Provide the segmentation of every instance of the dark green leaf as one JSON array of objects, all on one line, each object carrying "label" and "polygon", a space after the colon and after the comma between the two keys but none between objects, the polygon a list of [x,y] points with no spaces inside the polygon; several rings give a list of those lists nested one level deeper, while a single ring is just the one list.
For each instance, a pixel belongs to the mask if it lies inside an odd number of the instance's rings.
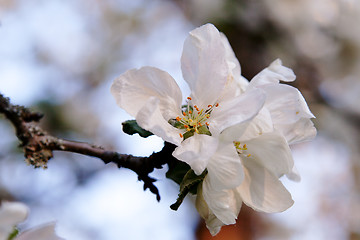
[{"label": "dark green leaf", "polygon": [[137,123],[136,120],[129,120],[122,123],[123,127],[123,132],[128,133],[126,134],[132,135],[138,133],[140,136],[145,138],[149,136],[154,135],[152,133],[146,130],[141,128]]},{"label": "dark green leaf", "polygon": [[169,169],[166,174],[166,177],[172,180],[178,184],[180,185],[183,180],[186,173],[190,170],[190,166],[184,162],[180,161],[177,160],[177,161],[170,162],[168,163]]},{"label": "dark green leaf", "polygon": [[200,175],[196,175],[194,171],[191,168],[185,175],[180,185],[180,191],[176,202],[169,207],[173,210],[177,210],[179,208],[187,194],[190,192],[191,193],[196,194],[198,185],[202,182],[205,177],[207,173],[207,169]]}]

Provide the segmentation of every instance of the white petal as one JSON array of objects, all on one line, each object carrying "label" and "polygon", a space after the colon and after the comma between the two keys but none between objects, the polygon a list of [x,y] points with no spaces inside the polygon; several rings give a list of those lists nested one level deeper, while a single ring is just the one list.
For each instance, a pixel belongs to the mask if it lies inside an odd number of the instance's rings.
[{"label": "white petal", "polygon": [[240,64],[226,36],[222,33],[220,33],[221,39],[224,46],[225,47],[226,59],[228,67],[229,74],[227,78],[226,86],[221,94],[221,99],[220,97],[219,101],[236,96],[237,96],[245,91],[249,83],[249,81],[242,76],[241,75],[241,69]]},{"label": "white petal", "polygon": [[202,191],[202,184],[200,184],[198,188],[195,205],[200,215],[205,221],[207,227],[212,236],[214,236],[220,231],[221,227],[225,224],[218,219],[209,209],[207,204],[204,199]]},{"label": "white petal", "polygon": [[271,133],[267,133],[263,134],[258,137],[248,141],[244,142],[247,146],[246,154],[251,154],[248,161],[255,161],[268,170],[273,174],[278,177],[291,172],[294,164],[290,148],[285,138],[280,134],[276,132]]},{"label": "white petal", "polygon": [[287,209],[293,205],[293,201],[290,194],[276,176],[272,174],[265,168],[259,164],[255,161],[247,160],[245,159],[243,162],[245,169],[245,178],[243,182],[237,189],[239,192],[244,203],[249,206],[255,210],[270,213],[283,211]]},{"label": "white petal", "polygon": [[220,34],[221,39],[223,46],[224,44],[226,59],[228,67],[228,68],[235,80],[239,79],[241,74],[241,69],[240,64],[237,58],[236,57],[234,52],[225,34],[221,33]]},{"label": "white petal", "polygon": [[299,91],[295,88],[291,86],[283,84],[271,84],[265,86],[261,88],[266,92],[266,98],[265,107],[269,110],[273,120],[273,124],[288,124],[297,122],[301,118],[313,118],[314,116],[310,111],[303,97]]},{"label": "white petal", "polygon": [[135,117],[139,111],[146,103],[150,97],[157,97],[160,101],[161,110],[167,118],[175,117],[179,113],[182,100],[181,91],[173,78],[166,72],[153,67],[141,67],[143,68],[129,70],[115,79],[111,87],[111,92],[119,106],[125,110],[131,115]]},{"label": "white petal", "polygon": [[254,89],[243,94],[233,99],[224,102],[220,102],[218,107],[215,107],[212,112],[209,122],[210,126],[209,127],[211,133],[216,135],[218,134],[228,127],[235,125],[239,123],[247,121],[251,119],[256,116],[262,107],[265,100],[265,96],[263,92],[258,89]]},{"label": "white petal", "polygon": [[208,218],[206,220],[206,225],[211,235],[213,236],[217,235],[220,231],[222,226],[225,225],[225,224],[218,219],[214,214],[210,214]]},{"label": "white petal", "polygon": [[289,82],[294,81],[296,77],[294,73],[291,69],[286,67],[282,65],[282,63],[280,59],[278,59],[273,62],[266,68],[256,75],[250,82],[248,89],[252,89],[259,86],[264,85],[271,83],[279,83],[279,81],[284,81]]},{"label": "white petal", "polygon": [[[237,135],[237,138],[233,138],[233,140],[237,140],[246,141],[257,137],[265,133],[273,132],[274,126],[273,128],[273,124],[270,113],[266,108],[262,108],[256,116],[256,117],[251,120],[246,129],[244,133],[240,135]],[[229,130],[232,131],[234,136],[236,134],[235,130]],[[229,128],[232,129],[233,127]]]},{"label": "white petal", "polygon": [[218,149],[215,154],[211,158],[207,167],[208,173],[207,177],[209,181],[213,188],[218,190],[223,189],[231,189],[236,187],[240,185],[243,180],[244,176],[243,168],[239,157],[235,147],[232,142],[225,144],[220,142]]},{"label": "white petal", "polygon": [[25,220],[28,214],[28,210],[27,206],[22,203],[18,202],[14,202],[2,201],[0,207],[0,238],[1,240],[5,240],[7,239],[9,234],[12,232],[14,227]]},{"label": "white petal", "polygon": [[197,190],[196,200],[195,205],[197,210],[199,214],[202,218],[207,219],[209,217],[210,211],[207,204],[204,199],[203,195],[202,184],[199,184]]},{"label": "white petal", "polygon": [[242,136],[243,136],[248,127],[251,123],[251,121],[246,121],[227,128],[224,130],[222,132],[219,137],[220,141],[233,143],[233,141],[237,140]]},{"label": "white petal", "polygon": [[287,178],[291,180],[296,182],[300,182],[301,181],[301,177],[299,173],[299,172],[295,166],[294,164],[293,168],[290,173],[286,174]]},{"label": "white petal", "polygon": [[211,212],[222,222],[227,225],[235,223],[241,207],[242,203],[240,196],[236,189],[230,189],[218,190],[213,188],[208,179],[208,174],[203,181],[203,196]]},{"label": "white petal", "polygon": [[181,143],[181,145],[176,148],[173,153],[174,157],[189,164],[196,174],[199,175],[204,171],[208,164],[209,160],[216,151],[218,144],[218,139],[214,137],[203,134],[196,134],[193,136],[188,138]]},{"label": "white petal", "polygon": [[12,229],[13,226],[18,224],[18,223],[22,222],[26,219],[29,210],[25,204],[18,202],[14,202],[2,201],[0,207],[0,227],[4,226],[8,226]]},{"label": "white petal", "polygon": [[225,48],[226,55],[226,59],[228,67],[229,75],[228,75],[226,84],[224,89],[219,100],[220,101],[237,96],[245,91],[249,83],[249,81],[242,76],[241,75],[241,70],[239,62],[234,53],[228,40],[224,34],[220,33],[223,44]]},{"label": "white petal", "polygon": [[63,238],[58,237],[55,232],[55,224],[53,223],[31,229],[20,234],[16,239],[17,240],[63,240]]},{"label": "white petal", "polygon": [[297,121],[297,122],[290,124],[275,124],[275,128],[283,134],[287,140],[289,144],[293,144],[311,140],[316,136],[317,132],[315,127],[311,120],[307,118],[302,118]]},{"label": "white petal", "polygon": [[136,120],[139,126],[147,130],[160,137],[165,141],[172,143],[179,146],[183,138],[179,135],[182,131],[176,128],[169,124],[167,120],[164,117],[160,107],[160,100],[154,97],[149,97],[148,101],[138,113],[136,117]]},{"label": "white petal", "polygon": [[185,41],[181,61],[181,66],[184,79],[188,84],[192,92],[193,103],[201,108],[205,108],[210,104],[214,104],[225,86],[229,72],[226,57],[225,47],[224,46],[219,32],[213,24],[206,24],[190,32],[189,35]]}]

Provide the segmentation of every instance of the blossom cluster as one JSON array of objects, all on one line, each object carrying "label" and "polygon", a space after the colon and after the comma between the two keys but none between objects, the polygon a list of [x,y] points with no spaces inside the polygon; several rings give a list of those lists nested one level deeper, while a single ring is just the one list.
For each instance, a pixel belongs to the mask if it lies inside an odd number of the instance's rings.
[{"label": "blossom cluster", "polygon": [[279,178],[284,175],[293,180],[301,179],[295,167],[289,145],[311,139],[316,135],[316,131],[310,119],[314,117],[301,94],[296,88],[279,82],[291,82],[296,78],[292,70],[282,65],[281,60],[276,60],[254,77],[250,82],[241,75],[240,65],[225,35],[219,32],[213,24],[206,24],[190,32],[184,44],[181,60],[181,67],[184,79],[190,87],[191,95],[186,98],[186,104],[182,105],[183,100],[181,91],[173,78],[166,72],[153,67],[144,67],[127,71],[114,80],[111,91],[118,105],[134,117],[139,126],[148,131],[177,146],[172,155],[189,165],[195,174],[205,176],[197,188],[196,206],[199,213],[205,220],[206,224],[212,235],[217,234],[223,225],[235,224],[242,202],[257,211],[268,212],[282,212],[294,204],[291,195],[283,185]]}]

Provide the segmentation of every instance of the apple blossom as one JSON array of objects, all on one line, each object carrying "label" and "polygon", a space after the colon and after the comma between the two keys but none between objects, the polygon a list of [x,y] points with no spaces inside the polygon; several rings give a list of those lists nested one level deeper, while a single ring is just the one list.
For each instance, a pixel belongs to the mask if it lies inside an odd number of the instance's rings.
[{"label": "apple blossom", "polygon": [[[197,208],[200,214],[205,220],[208,228],[213,235],[217,234],[222,225],[234,224],[239,213],[242,203],[244,203],[255,210],[270,213],[284,211],[294,204],[290,194],[286,189],[278,178],[283,175],[291,172],[293,165],[293,160],[289,146],[285,138],[278,132],[271,133],[265,133],[255,138],[243,141],[240,136],[238,141],[221,141],[216,152],[209,161],[207,168],[208,173],[199,187],[197,194]],[[237,170],[236,165],[241,165],[242,171]]]},{"label": "apple blossom", "polygon": [[165,141],[170,142],[178,146],[173,153],[176,158],[189,164],[196,174],[200,175],[206,168],[209,158],[215,153],[218,143],[218,137],[223,130],[233,125],[251,120],[256,115],[263,105],[265,98],[262,90],[256,89],[237,96],[232,86],[234,74],[240,74],[239,65],[233,64],[222,35],[212,24],[207,24],[192,31],[185,41],[181,61],[181,66],[184,79],[188,84],[191,90],[191,95],[187,98],[186,107],[182,107],[182,94],[174,79],[168,73],[153,67],[145,67],[129,70],[115,79],[111,87],[111,92],[116,100],[117,104],[135,118],[139,126],[160,137]]},{"label": "apple blossom", "polygon": [[[192,31],[185,41],[181,61],[181,67],[184,79],[190,87],[191,95],[187,97],[186,104],[182,106],[182,94],[174,79],[167,73],[152,66],[129,70],[113,81],[111,92],[118,105],[135,118],[140,127],[176,145],[173,156],[189,165],[196,175],[186,174],[183,180],[186,184],[180,186],[179,200],[171,207],[176,210],[187,192],[181,191],[197,185],[196,206],[200,215],[204,218],[211,234],[216,235],[223,225],[234,224],[243,202],[257,211],[268,212],[282,212],[294,204],[291,196],[279,179],[283,174],[295,179],[299,178],[295,169],[289,145],[311,139],[317,133],[310,119],[314,117],[301,94],[296,88],[280,83],[280,81],[290,82],[296,79],[292,70],[283,66],[280,60],[275,61],[253,78],[250,84],[241,74],[240,65],[225,35],[221,33],[211,24],[206,24]],[[192,184],[188,176],[196,176]]]},{"label": "apple blossom", "polygon": [[[238,124],[224,130],[221,134],[217,151],[213,154],[208,163],[207,168],[208,173],[198,188],[196,206],[200,214],[204,219],[212,235],[217,234],[223,225],[234,224],[243,202],[257,211],[268,212],[281,212],[292,206],[293,202],[290,194],[279,180],[281,176],[286,175],[293,180],[300,180],[294,165],[289,145],[311,139],[316,135],[316,131],[310,119],[314,117],[300,92],[294,87],[278,83],[282,81],[289,82],[295,80],[295,75],[292,70],[282,65],[281,60],[276,60],[252,79],[250,83],[240,75],[234,78],[231,89],[237,88],[235,96],[244,94],[256,88],[262,89],[266,95],[265,105],[252,120]],[[240,69],[239,63],[234,56],[230,45],[226,44],[226,49],[235,69]],[[239,163],[242,167],[242,171],[236,167]],[[227,38],[223,36],[225,44]]]}]

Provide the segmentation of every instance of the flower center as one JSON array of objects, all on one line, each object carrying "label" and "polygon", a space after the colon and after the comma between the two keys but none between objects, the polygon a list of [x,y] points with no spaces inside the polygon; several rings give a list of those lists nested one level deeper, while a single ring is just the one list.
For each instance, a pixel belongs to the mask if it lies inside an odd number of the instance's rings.
[{"label": "flower center", "polygon": [[235,141],[233,142],[239,156],[243,155],[242,156],[250,157],[252,155],[248,153],[247,152],[248,149],[246,144],[241,144],[241,142],[239,141]]},{"label": "flower center", "polygon": [[187,97],[187,104],[183,106],[182,115],[175,118],[177,119],[173,119],[173,123],[172,125],[180,129],[185,129],[184,133],[180,133],[180,137],[185,139],[189,137],[194,135],[194,133],[211,135],[209,128],[209,123],[208,121],[210,117],[211,113],[214,108],[219,106],[218,102],[214,105],[208,105],[208,109],[199,109],[197,105],[193,105],[191,102],[191,97]]}]

